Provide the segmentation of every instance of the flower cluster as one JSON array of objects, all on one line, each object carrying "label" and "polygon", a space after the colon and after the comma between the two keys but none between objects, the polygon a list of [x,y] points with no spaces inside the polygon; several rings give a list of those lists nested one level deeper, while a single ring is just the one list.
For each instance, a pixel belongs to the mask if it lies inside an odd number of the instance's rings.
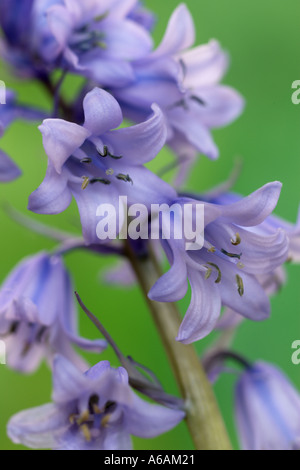
[{"label": "flower cluster", "polygon": [[[232,329],[244,318],[257,322],[266,320],[271,314],[270,299],[285,280],[284,262],[300,260],[300,228],[273,216],[282,188],[281,182],[270,182],[246,197],[235,194],[227,188],[205,194],[184,193],[181,189],[199,153],[215,161],[220,153],[212,136],[212,130],[230,124],[243,112],[244,100],[237,91],[221,83],[228,66],[228,56],[216,40],[196,47],[194,21],[186,5],[180,4],[172,14],[163,39],[155,49],[152,35],[156,17],[137,0],[21,0],[2,0],[0,6],[0,56],[20,80],[29,80],[43,87],[51,99],[51,113],[21,104],[12,92],[7,91],[6,104],[0,106],[0,137],[17,118],[38,123],[48,163],[45,179],[29,197],[28,209],[37,214],[53,215],[66,211],[74,198],[78,208],[83,237],[78,237],[14,216],[24,224],[61,242],[59,248],[27,257],[14,268],[0,288],[0,338],[7,344],[7,366],[23,373],[33,373],[45,358],[53,374],[53,403],[14,415],[8,425],[8,435],[13,441],[30,447],[72,450],[131,450],[131,435],[148,439],[167,432],[189,415],[192,404],[166,394],[153,372],[121,354],[111,337],[85,308],[106,339],[91,341],[79,336],[73,283],[64,262],[64,255],[76,249],[86,250],[95,255],[116,254],[122,259],[122,267],[111,275],[112,280],[129,285],[138,274],[142,260],[152,262],[159,278],[155,283],[149,274],[151,289],[140,279],[152,308],[158,303],[172,304],[184,298],[191,287],[191,301],[173,341],[189,344],[201,340],[216,329]],[[246,368],[237,385],[237,421],[243,447],[249,449],[299,448],[299,395],[273,367],[260,363]],[[117,370],[104,360],[91,368],[74,347],[99,354],[110,344],[123,365]],[[164,161],[161,151],[165,145],[172,151],[177,175],[172,182],[155,173],[148,164]],[[4,152],[0,151],[0,182],[8,182],[21,175],[21,171]],[[213,346],[206,359],[207,373],[215,376],[225,370],[223,362],[230,352],[216,353]],[[81,84],[72,100],[67,101],[63,92],[64,80],[73,75],[81,77]],[[113,239],[99,236],[99,221],[108,230],[113,217],[115,227]],[[125,241],[124,230],[134,222],[137,236]],[[171,268],[162,275],[158,264],[166,258]],[[139,397],[135,390],[152,399],[152,404]],[[147,379],[137,369],[141,369],[151,379]]]}]

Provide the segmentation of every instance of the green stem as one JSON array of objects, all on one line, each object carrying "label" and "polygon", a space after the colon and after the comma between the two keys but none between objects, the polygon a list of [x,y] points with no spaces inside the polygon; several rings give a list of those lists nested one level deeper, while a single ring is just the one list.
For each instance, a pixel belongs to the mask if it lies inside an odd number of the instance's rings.
[{"label": "green stem", "polygon": [[187,412],[186,421],[196,449],[201,450],[231,450],[231,445],[213,391],[193,346],[185,345],[175,341],[181,321],[176,305],[172,303],[162,303],[151,301],[147,295],[150,289],[161,274],[159,265],[153,256],[141,259],[137,258],[127,246],[128,255],[148,304],[167,353],[181,393],[187,404]]}]

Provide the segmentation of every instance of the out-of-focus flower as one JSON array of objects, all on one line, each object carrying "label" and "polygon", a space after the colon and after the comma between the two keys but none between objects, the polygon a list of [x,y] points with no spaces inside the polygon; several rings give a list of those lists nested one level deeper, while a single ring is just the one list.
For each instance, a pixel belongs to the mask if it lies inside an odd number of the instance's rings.
[{"label": "out-of-focus flower", "polygon": [[[5,92],[5,104],[0,104],[0,139],[4,134],[5,130],[15,121],[19,119],[33,121],[40,121],[45,118],[45,113],[39,110],[18,104],[15,95],[12,91],[7,89]],[[9,182],[15,179],[21,175],[21,171],[5,152],[0,149],[0,182]]]},{"label": "out-of-focus flower", "polygon": [[27,373],[34,372],[45,357],[51,365],[54,354],[59,353],[66,356],[80,367],[85,370],[87,364],[73,351],[72,344],[91,351],[100,352],[106,347],[106,342],[102,340],[92,342],[79,337],[77,333],[76,310],[74,299],[74,291],[69,274],[66,270],[60,257],[42,253],[24,260],[12,271],[0,289],[0,337],[5,340],[7,351],[7,360],[8,366],[21,372]]},{"label": "out-of-focus flower", "polygon": [[13,46],[25,45],[29,35],[32,17],[32,10],[35,0],[23,0],[21,3],[16,0],[2,0],[0,7],[0,24],[7,40]]},{"label": "out-of-focus flower", "polygon": [[90,0],[86,1],[76,0],[53,0],[44,2],[43,8],[40,7],[40,15],[46,17],[48,23],[43,25],[43,29],[48,28],[48,33],[40,52],[45,62],[54,63],[63,68],[72,70],[93,80],[100,85],[113,86],[121,86],[133,80],[134,74],[130,62],[141,58],[151,50],[152,40],[148,32],[140,25],[128,17],[137,2],[132,0]]},{"label": "out-of-focus flower", "polygon": [[0,151],[0,183],[6,183],[12,181],[17,178],[21,175],[21,171],[20,170],[17,166],[10,158],[6,153],[1,150]]},{"label": "out-of-focus flower", "polygon": [[[257,234],[255,230],[272,212],[276,206],[281,190],[281,183],[275,182],[266,185],[249,196],[233,204],[223,205],[204,203],[204,211],[205,239],[203,248],[196,250],[186,249],[185,240],[163,240],[163,245],[172,268],[158,280],[149,293],[150,298],[157,301],[170,302],[182,299],[187,292],[189,279],[192,291],[192,300],[181,326],[177,339],[185,344],[196,341],[209,334],[216,325],[222,306],[226,306],[247,318],[257,321],[265,320],[270,314],[270,305],[268,296],[256,276],[266,274],[276,269],[286,261],[288,256],[288,239],[283,229],[279,229],[268,235]],[[200,201],[184,198],[174,201],[183,207],[186,203],[197,205]]]},{"label": "out-of-focus flower", "polygon": [[0,43],[0,55],[13,66],[16,74],[23,78],[35,77],[44,80],[56,68],[73,71],[106,86],[115,85],[124,85],[134,79],[134,73],[130,64],[132,60],[140,59],[152,49],[152,39],[147,29],[151,27],[151,14],[142,8],[136,0],[88,0],[84,2],[80,0],[24,0],[20,3],[16,0],[2,0],[0,7],[0,26],[3,32],[3,37]]},{"label": "out-of-focus flower", "polygon": [[73,194],[77,202],[81,218],[84,237],[87,243],[100,243],[97,234],[97,208],[102,204],[109,204],[115,207],[117,220],[124,220],[124,206],[120,207],[119,196],[127,196],[129,205],[136,203],[143,204],[147,207],[155,203],[170,202],[176,195],[175,190],[143,166],[155,158],[165,143],[166,131],[163,114],[157,106],[153,106],[153,115],[146,121],[138,125],[111,131],[121,125],[123,118],[119,104],[109,93],[96,88],[86,96],[84,102],[85,122],[83,126],[57,119],[46,120],[40,128],[43,135],[44,146],[49,159],[48,170],[44,182],[29,198],[29,209],[34,212],[47,214],[60,213],[68,207]]},{"label": "out-of-focus flower", "polygon": [[[280,228],[286,232],[289,242],[289,261],[296,263],[300,262],[300,213],[296,224],[292,224],[281,218],[275,215],[271,215],[268,217],[260,224],[253,229],[257,234],[266,235],[272,235]],[[224,193],[218,193],[207,198],[204,195],[200,197],[210,203],[225,205],[229,205],[238,202],[242,199],[242,195],[232,192],[228,192]],[[279,276],[280,280],[283,276]]]},{"label": "out-of-focus flower", "polygon": [[168,126],[168,144],[180,158],[180,168],[181,176],[199,152],[213,159],[218,158],[218,150],[211,135],[211,130],[229,124],[239,116],[243,109],[244,103],[240,95],[230,87],[218,85],[224,75],[228,65],[227,55],[223,52],[216,41],[212,41],[208,44],[191,49],[195,41],[195,32],[193,20],[186,6],[182,4],[176,9],[171,18],[165,35],[160,45],[156,50],[145,57],[132,63],[136,77],[134,82],[123,88],[112,88],[112,93],[119,101],[126,116],[136,122],[144,120],[148,115],[153,102],[157,103],[165,113]]},{"label": "out-of-focus flower", "polygon": [[92,368],[83,375],[70,363],[64,357],[57,357],[55,361],[53,379],[54,384],[53,403],[37,408],[21,412],[13,417],[8,424],[8,435],[16,443],[21,443],[32,448],[50,448],[64,450],[127,450],[132,448],[131,435],[147,438],[152,438],[168,431],[177,425],[184,417],[184,412],[149,403],[141,399],[133,392],[128,383],[128,375],[124,368],[113,369],[107,361],[101,362]]},{"label": "out-of-focus flower", "polygon": [[237,425],[242,446],[244,450],[300,450],[300,398],[299,394],[282,372],[273,366],[259,361],[241,375],[236,387],[236,415]]}]

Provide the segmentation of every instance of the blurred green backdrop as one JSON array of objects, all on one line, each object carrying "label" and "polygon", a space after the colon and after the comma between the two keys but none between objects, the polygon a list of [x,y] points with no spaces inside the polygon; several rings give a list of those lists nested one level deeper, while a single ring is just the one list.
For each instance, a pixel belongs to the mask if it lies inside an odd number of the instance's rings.
[{"label": "blurred green backdrop", "polygon": [[[237,156],[242,156],[245,167],[234,189],[246,195],[268,181],[277,180],[283,181],[283,192],[276,212],[293,223],[296,219],[300,197],[300,107],[291,103],[291,83],[300,78],[299,41],[299,25],[300,3],[294,0],[254,0],[248,2],[237,0],[212,0],[208,2],[192,0],[187,3],[194,17],[197,28],[197,44],[204,43],[213,38],[218,39],[231,56],[231,66],[224,82],[239,90],[246,98],[247,104],[244,115],[232,125],[213,134],[222,153],[219,162],[211,162],[203,158],[198,164],[189,182],[189,187],[198,190],[206,189],[226,179]],[[176,388],[162,347],[142,297],[137,288],[129,289],[116,289],[102,284],[101,271],[116,260],[97,258],[85,253],[74,253],[65,259],[73,275],[77,289],[88,306],[98,315],[124,352],[154,370],[170,393],[176,393]],[[253,359],[258,358],[274,362],[282,368],[300,389],[300,367],[291,363],[291,343],[300,337],[300,266],[288,266],[288,283],[272,302],[272,318],[263,324],[243,323],[235,342],[235,348]],[[6,201],[25,213],[28,195],[41,183],[45,172],[46,162],[39,132],[35,126],[17,122],[1,140],[1,147],[11,155],[23,170],[24,176],[14,183],[0,186],[0,204]],[[33,376],[23,377],[0,365],[0,449],[19,449],[7,439],[5,430],[6,422],[13,413],[48,402],[51,394],[51,376],[45,365]],[[0,282],[23,256],[54,247],[52,242],[18,226],[2,212]],[[184,423],[166,436],[147,441],[135,439],[135,449],[193,449]],[[223,377],[216,386],[216,393],[235,447],[237,443],[233,417],[233,377]],[[23,102],[49,107],[49,102],[42,90],[31,84],[18,83],[11,78],[2,65],[0,77],[8,86],[17,90]],[[172,10],[178,5],[177,1],[148,0],[145,4],[157,14],[156,43],[161,38]],[[74,203],[68,212],[56,217],[32,216],[40,220],[73,231],[78,229],[77,209]],[[81,333],[91,338],[98,337],[94,327],[80,314]],[[107,350],[101,358],[110,360],[114,365],[118,364],[112,352]],[[212,336],[196,346],[200,352],[213,340]],[[187,308],[189,298],[180,304],[182,312]],[[93,364],[100,359],[90,354],[89,359]]]}]

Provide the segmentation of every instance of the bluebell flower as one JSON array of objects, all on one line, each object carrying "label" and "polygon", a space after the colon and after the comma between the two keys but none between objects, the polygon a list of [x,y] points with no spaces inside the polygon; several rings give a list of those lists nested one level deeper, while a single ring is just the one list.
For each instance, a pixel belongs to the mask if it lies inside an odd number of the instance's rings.
[{"label": "bluebell flower", "polygon": [[[39,110],[18,104],[15,95],[11,90],[7,89],[5,92],[5,104],[0,104],[0,139],[4,134],[6,129],[15,121],[19,119],[33,121],[40,121],[45,118],[45,113]],[[0,150],[0,183],[9,182],[15,179],[21,175],[21,171],[17,166],[4,151]]]},{"label": "bluebell flower", "polygon": [[6,89],[5,93],[6,101],[4,105],[0,105],[0,130],[3,131],[5,130],[12,124],[17,120],[21,120],[33,122],[39,122],[43,120],[47,116],[46,112],[40,109],[35,108],[18,103],[17,97],[15,93],[9,89]]},{"label": "bluebell flower", "polygon": [[181,177],[199,152],[215,160],[218,156],[218,151],[211,134],[212,129],[227,125],[237,118],[243,110],[244,102],[240,95],[230,87],[218,85],[224,75],[228,65],[228,58],[216,41],[191,49],[195,41],[195,31],[193,19],[187,7],[183,4],[176,9],[171,18],[163,40],[156,50],[133,63],[136,78],[134,82],[124,87],[110,89],[121,105],[125,115],[137,123],[144,120],[147,115],[153,102],[157,103],[165,114],[168,127],[168,144],[180,158],[181,166]]},{"label": "bluebell flower", "polygon": [[[258,235],[265,236],[274,235],[279,229],[283,230],[286,234],[288,242],[288,262],[300,263],[300,223],[299,218],[295,225],[290,223],[273,214],[272,214],[261,223],[251,230]],[[283,266],[279,267],[268,272],[262,273],[257,275],[258,280],[268,296],[270,297],[276,294],[286,282],[286,272]],[[199,197],[201,199],[214,204],[229,205],[242,200],[242,196],[236,193],[219,191],[218,190],[205,197],[205,194]],[[237,326],[241,323],[242,319],[234,310],[226,309],[222,318],[218,323],[218,328],[223,329],[231,328]]]},{"label": "bluebell flower", "polygon": [[[203,248],[196,250],[186,249],[185,240],[163,240],[163,245],[172,268],[158,280],[149,293],[151,300],[166,302],[178,301],[184,297],[188,289],[188,280],[191,286],[192,294],[191,303],[181,325],[177,340],[188,343],[201,339],[214,329],[219,318],[222,306],[226,306],[247,318],[257,321],[265,320],[270,314],[269,298],[256,276],[267,274],[281,266],[287,260],[289,244],[285,231],[280,228],[270,235],[258,234],[254,231],[273,211],[277,203],[281,189],[281,183],[275,182],[266,185],[249,196],[233,204],[223,205],[204,203],[205,240]],[[174,201],[183,206],[185,203],[196,204],[200,202],[187,198]]]},{"label": "bluebell flower", "polygon": [[[289,243],[289,261],[296,263],[300,262],[300,214],[299,212],[298,219],[295,224],[293,224],[273,214],[268,217],[254,229],[257,234],[268,235],[273,234],[280,228],[286,232]],[[233,204],[241,200],[243,198],[240,194],[232,192],[215,192],[217,193],[212,193],[210,197],[201,196],[202,200],[204,197],[206,201],[216,204],[226,205]]]},{"label": "bluebell flower", "polygon": [[54,62],[58,65],[90,78],[99,84],[109,86],[124,85],[134,79],[134,75],[130,62],[142,57],[151,50],[152,40],[147,30],[131,19],[128,16],[137,2],[130,0],[89,0],[84,2],[79,0],[50,1],[44,1],[44,8],[40,8],[40,16],[48,19],[40,29],[43,35],[47,29],[46,39],[40,52],[46,62]]},{"label": "bluebell flower", "polygon": [[13,46],[26,45],[32,19],[32,10],[35,0],[24,0],[20,2],[16,0],[2,0],[0,6],[0,25],[8,42]]},{"label": "bluebell flower", "polygon": [[74,291],[70,277],[64,266],[62,259],[58,256],[51,256],[43,252],[35,256],[27,258],[20,263],[11,273],[3,284],[0,291],[0,338],[5,340],[7,352],[7,362],[8,366],[21,372],[28,373],[35,371],[44,357],[51,365],[54,355],[58,352],[66,356],[80,367],[85,370],[86,364],[73,349],[72,344],[84,349],[97,352],[102,351],[106,346],[106,342],[102,340],[93,342],[79,337],[77,331],[77,313],[74,298]]},{"label": "bluebell flower", "polygon": [[128,383],[128,375],[124,368],[113,369],[107,361],[101,362],[83,374],[64,358],[59,356],[55,360],[53,375],[53,403],[19,413],[12,418],[8,424],[8,436],[16,443],[20,443],[32,448],[50,448],[58,450],[128,450],[132,449],[131,435],[143,438],[152,438],[168,431],[177,425],[185,416],[183,411],[171,409],[144,401],[133,392]]},{"label": "bluebell flower", "polygon": [[35,13],[37,6],[43,0],[22,0],[22,3],[18,0],[1,0],[0,5],[0,28],[3,34],[0,40],[0,53],[3,59],[13,66],[15,74],[22,78],[41,77],[48,74],[49,70],[49,66],[43,62],[40,56],[39,51],[41,40],[37,37],[37,33]]},{"label": "bluebell flower", "polygon": [[13,162],[7,154],[1,150],[0,151],[0,183],[5,183],[13,181],[21,175],[21,172],[17,165]]},{"label": "bluebell flower", "polygon": [[97,209],[100,204],[109,204],[115,207],[117,219],[121,221],[124,217],[124,207],[120,207],[119,196],[128,197],[128,205],[138,202],[149,208],[150,204],[167,202],[177,195],[173,189],[144,166],[144,164],[154,159],[164,145],[166,137],[166,129],[162,112],[157,106],[153,106],[153,114],[147,121],[135,126],[114,130],[121,125],[123,118],[119,104],[109,93],[96,88],[86,96],[84,102],[85,122],[83,126],[57,119],[46,120],[40,128],[43,135],[44,146],[49,159],[48,170],[44,182],[29,198],[29,209],[37,213],[50,214],[59,213],[67,209],[74,195],[79,209],[84,237],[87,243],[100,243],[97,234]]},{"label": "bluebell flower", "polygon": [[258,362],[244,372],[241,376],[236,387],[236,418],[241,444],[244,450],[300,450],[300,396],[298,392],[283,373],[275,367],[266,363]]}]

